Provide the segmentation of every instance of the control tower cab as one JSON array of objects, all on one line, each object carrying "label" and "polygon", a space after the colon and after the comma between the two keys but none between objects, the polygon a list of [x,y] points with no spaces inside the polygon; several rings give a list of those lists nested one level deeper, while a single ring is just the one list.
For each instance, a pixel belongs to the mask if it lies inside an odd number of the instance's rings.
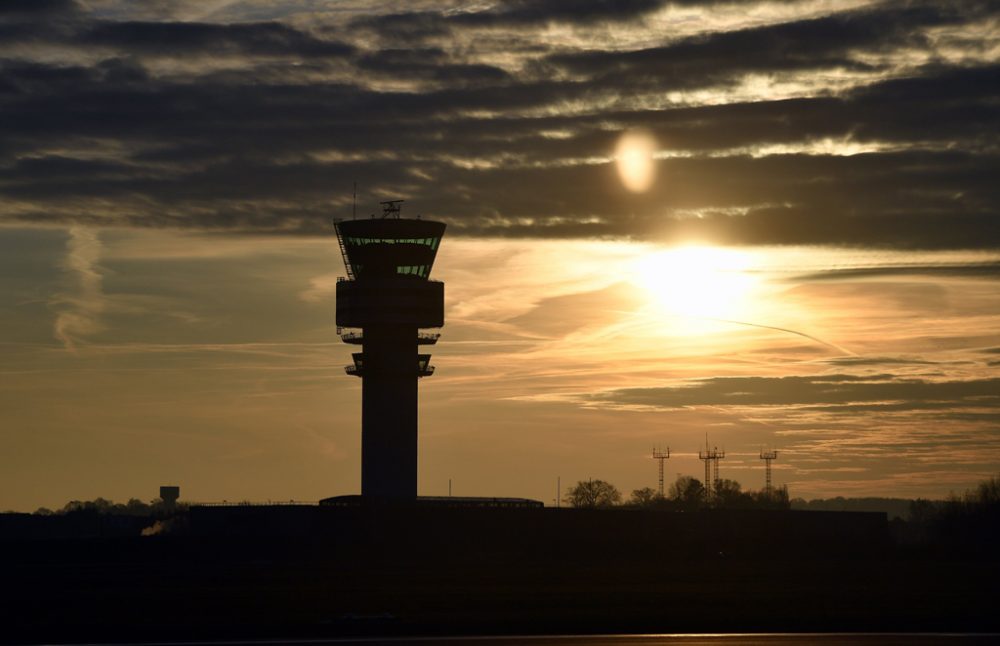
[{"label": "control tower cab", "polygon": [[340,221],[334,224],[348,276],[338,282],[336,293],[336,322],[342,341],[361,346],[361,351],[353,353],[353,364],[346,368],[347,374],[362,378],[362,496],[374,498],[415,499],[417,494],[417,434],[418,378],[433,375],[429,354],[420,352],[419,347],[435,344],[440,334],[428,330],[444,325],[444,283],[428,279],[445,229],[444,223],[415,219],[401,219],[400,211],[401,200],[382,202],[383,216]]}]

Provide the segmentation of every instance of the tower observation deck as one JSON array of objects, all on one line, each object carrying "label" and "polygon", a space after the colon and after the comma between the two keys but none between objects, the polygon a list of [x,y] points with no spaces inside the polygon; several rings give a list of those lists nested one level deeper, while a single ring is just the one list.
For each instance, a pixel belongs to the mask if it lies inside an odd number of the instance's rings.
[{"label": "tower observation deck", "polygon": [[345,220],[334,223],[348,278],[338,281],[336,293],[336,322],[340,336],[345,343],[361,346],[361,351],[353,353],[353,365],[347,366],[346,373],[362,378],[362,496],[380,498],[417,498],[417,434],[418,378],[433,375],[429,354],[418,352],[419,347],[436,343],[439,334],[420,331],[442,327],[444,323],[444,284],[429,277],[446,224],[425,220],[400,218],[400,201],[382,202],[382,218]]}]

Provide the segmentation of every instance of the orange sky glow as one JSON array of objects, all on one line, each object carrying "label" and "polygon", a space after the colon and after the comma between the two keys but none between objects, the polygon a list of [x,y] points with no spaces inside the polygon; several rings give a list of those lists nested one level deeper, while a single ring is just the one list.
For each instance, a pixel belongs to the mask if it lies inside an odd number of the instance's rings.
[{"label": "orange sky glow", "polygon": [[[996,349],[1000,342],[1000,291],[994,278],[977,275],[973,268],[1000,260],[990,252],[894,252],[802,247],[748,248],[615,242],[445,238],[434,275],[446,283],[446,326],[434,356],[437,374],[421,382],[420,493],[459,494],[524,496],[553,502],[556,479],[604,478],[627,490],[656,484],[652,445],[672,447],[668,473],[699,475],[698,449],[706,438],[728,451],[721,472],[753,489],[762,486],[761,446],[779,450],[775,479],[795,496],[872,495],[941,496],[969,485],[997,468],[995,427]],[[75,228],[21,232],[22,242],[54,268],[38,300],[18,303],[6,318],[2,400],[4,437],[2,506],[27,509],[75,498],[144,496],[166,481],[180,483],[191,500],[306,500],[357,492],[360,474],[360,383],[343,374],[350,354],[333,329],[334,287],[342,270],[334,239],[232,237]]]},{"label": "orange sky glow", "polygon": [[442,220],[448,227],[431,277],[446,282],[446,324],[433,351],[434,376],[420,382],[419,493],[522,497],[554,503],[557,485],[601,477],[628,493],[658,483],[652,447],[671,447],[667,476],[703,474],[697,453],[707,440],[727,452],[720,473],[756,490],[764,484],[761,448],[779,451],[773,478],[794,497],[872,496],[945,497],[1000,472],[1000,8],[981,2],[590,0],[412,0],[170,0],[49,0],[0,5],[0,510],[56,509],[72,499],[153,499],[160,485],[177,484],[185,501],[314,500],[360,490],[360,381],[344,374],[352,350],[336,337],[334,297],[342,266],[332,220],[370,214],[381,200],[404,199],[403,216]]}]

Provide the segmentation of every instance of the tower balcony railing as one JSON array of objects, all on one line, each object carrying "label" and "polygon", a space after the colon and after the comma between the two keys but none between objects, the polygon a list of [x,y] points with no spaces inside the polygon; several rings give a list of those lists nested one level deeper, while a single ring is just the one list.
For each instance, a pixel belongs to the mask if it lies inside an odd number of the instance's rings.
[{"label": "tower balcony railing", "polygon": [[[338,328],[337,333],[343,342],[358,345],[364,343],[364,335],[363,330],[354,330],[346,331],[345,328]],[[440,338],[441,334],[434,332],[418,332],[416,339],[417,345],[433,345],[437,343]]]},{"label": "tower balcony railing", "polygon": [[[337,283],[348,282],[354,282],[358,280],[357,278],[353,278],[344,276],[337,276]],[[439,283],[444,282],[436,279],[427,278],[420,282]],[[397,274],[397,276],[402,276],[405,274]]]},{"label": "tower balcony railing", "polygon": [[[428,377],[433,375],[435,371],[435,366],[431,365],[418,365],[416,369],[416,377]],[[348,365],[344,367],[345,373],[351,376],[364,377],[364,370],[362,366],[354,365]]]},{"label": "tower balcony railing", "polygon": [[355,331],[345,332],[340,333],[341,340],[346,343],[357,344],[363,343],[364,337],[363,332]]}]

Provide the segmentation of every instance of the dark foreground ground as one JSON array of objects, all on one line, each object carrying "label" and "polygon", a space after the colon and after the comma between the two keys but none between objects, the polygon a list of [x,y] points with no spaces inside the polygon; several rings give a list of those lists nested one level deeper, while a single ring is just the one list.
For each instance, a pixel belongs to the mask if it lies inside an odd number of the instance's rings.
[{"label": "dark foreground ground", "polygon": [[937,632],[999,632],[1000,616],[996,611],[1000,590],[1000,562],[981,553],[953,553],[933,546],[903,547],[892,543],[843,545],[801,544],[793,550],[742,543],[740,535],[730,535],[717,544],[701,540],[659,543],[653,536],[630,549],[628,537],[526,536],[512,540],[516,527],[502,540],[490,540],[481,527],[464,532],[460,523],[432,533],[414,519],[388,540],[345,541],[342,536],[193,535],[17,541],[1,542],[0,641],[14,642],[130,641],[414,635],[868,631]]}]

